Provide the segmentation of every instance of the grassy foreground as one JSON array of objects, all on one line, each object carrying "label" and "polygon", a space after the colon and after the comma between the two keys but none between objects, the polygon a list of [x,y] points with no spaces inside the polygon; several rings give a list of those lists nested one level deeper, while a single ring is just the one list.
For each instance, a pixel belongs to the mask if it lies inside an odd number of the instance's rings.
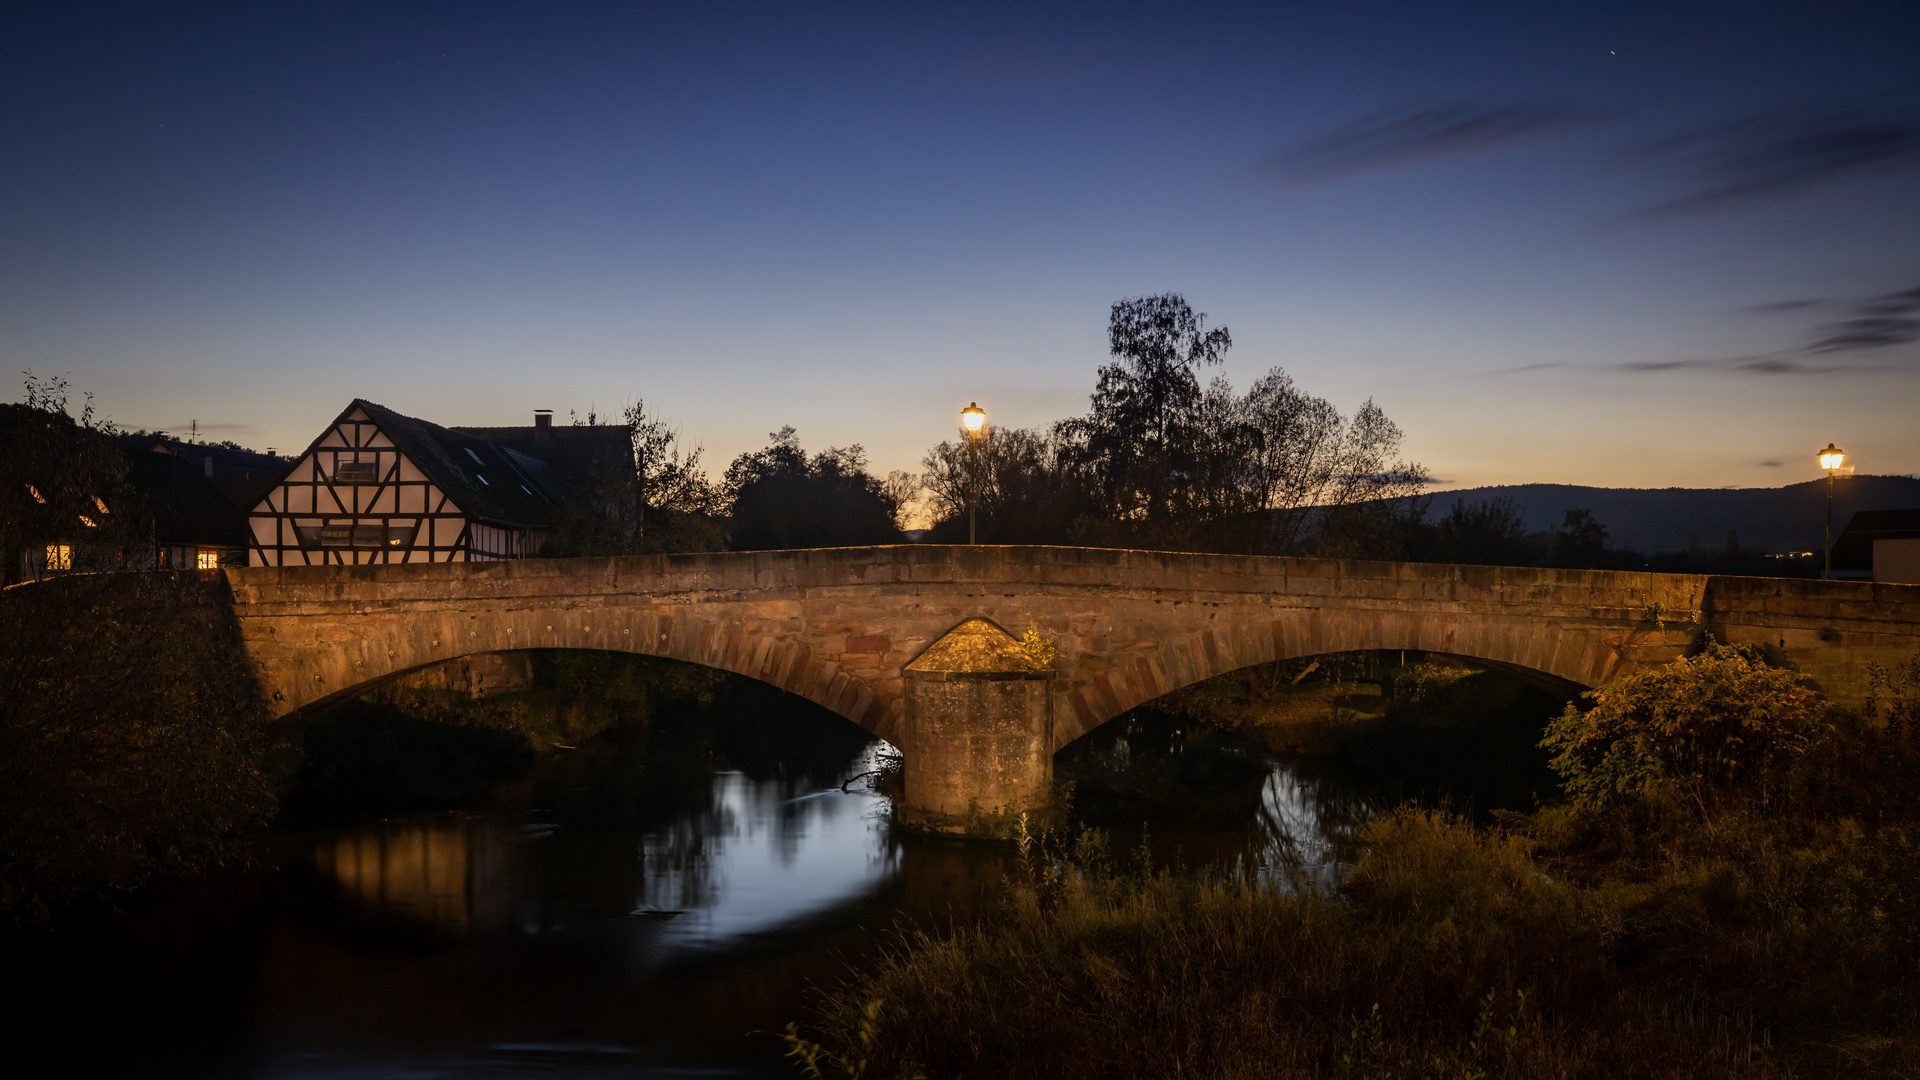
[{"label": "grassy foreground", "polygon": [[1029,839],[1004,913],[993,923],[944,935],[906,932],[876,970],[825,995],[809,1030],[792,1029],[789,1048],[807,1075],[863,1077],[1677,1077],[1920,1076],[1920,746],[1911,691],[1920,686],[1920,663],[1905,675],[1907,695],[1861,726],[1832,723],[1792,676],[1763,668],[1753,656],[1723,651],[1561,718],[1551,735],[1575,798],[1487,828],[1409,806],[1367,824],[1358,862],[1337,893],[1317,893],[1257,871],[1204,878],[1148,870],[1144,858],[1115,859],[1099,833]]}]

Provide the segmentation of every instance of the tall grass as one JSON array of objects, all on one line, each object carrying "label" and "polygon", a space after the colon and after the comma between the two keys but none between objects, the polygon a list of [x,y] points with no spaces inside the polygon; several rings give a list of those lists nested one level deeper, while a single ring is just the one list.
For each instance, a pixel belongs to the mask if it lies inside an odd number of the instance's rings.
[{"label": "tall grass", "polygon": [[1742,1017],[1687,998],[1659,998],[1627,991],[1607,956],[1620,931],[1619,912],[1605,900],[1540,872],[1526,840],[1409,808],[1376,820],[1364,832],[1368,850],[1340,897],[1273,883],[1256,872],[1197,878],[1147,870],[1141,861],[1120,872],[1096,836],[1036,845],[999,921],[943,936],[908,932],[871,976],[825,997],[812,1042],[796,1031],[792,1044],[804,1070],[820,1076],[926,1077],[1758,1077],[1787,1075]]}]

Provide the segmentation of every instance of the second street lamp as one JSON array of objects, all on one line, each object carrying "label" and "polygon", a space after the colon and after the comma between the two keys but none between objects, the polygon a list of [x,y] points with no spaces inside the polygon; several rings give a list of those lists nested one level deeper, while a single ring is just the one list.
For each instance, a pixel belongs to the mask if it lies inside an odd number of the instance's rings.
[{"label": "second street lamp", "polygon": [[1830,442],[1828,447],[1818,453],[1818,458],[1821,468],[1826,471],[1828,480],[1825,548],[1825,563],[1823,573],[1823,580],[1832,579],[1832,530],[1834,487],[1835,474],[1841,467],[1845,457],[1845,453]]},{"label": "second street lamp", "polygon": [[961,412],[962,425],[968,433],[969,447],[969,465],[966,492],[969,526],[969,545],[977,544],[976,523],[976,509],[978,494],[978,445],[985,423],[985,412],[974,402]]}]

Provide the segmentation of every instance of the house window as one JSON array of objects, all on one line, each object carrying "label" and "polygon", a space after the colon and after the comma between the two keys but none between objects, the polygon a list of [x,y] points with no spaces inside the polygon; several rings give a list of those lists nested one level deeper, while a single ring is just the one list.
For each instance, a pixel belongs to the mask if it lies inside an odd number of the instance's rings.
[{"label": "house window", "polygon": [[206,548],[200,548],[197,552],[197,569],[204,570],[218,569],[220,565],[220,549]]},{"label": "house window", "polygon": [[406,548],[412,545],[417,529],[416,525],[410,524],[395,526],[378,523],[343,521],[310,526],[297,526],[297,535],[303,548]]},{"label": "house window", "polygon": [[72,546],[67,544],[48,544],[46,548],[46,569],[50,571],[67,571],[72,569]]},{"label": "house window", "polygon": [[335,465],[334,478],[337,482],[350,483],[374,483],[378,481],[378,462],[355,462],[337,461]]}]

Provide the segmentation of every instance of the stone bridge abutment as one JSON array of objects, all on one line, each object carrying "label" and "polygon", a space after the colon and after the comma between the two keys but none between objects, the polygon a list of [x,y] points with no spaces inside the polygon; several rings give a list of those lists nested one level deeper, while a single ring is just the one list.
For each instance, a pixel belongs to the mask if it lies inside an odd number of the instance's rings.
[{"label": "stone bridge abutment", "polygon": [[[235,569],[228,572],[241,631],[276,716],[316,712],[403,673],[478,653],[545,648],[619,650],[691,662],[762,680],[811,700],[899,746],[909,761],[908,802],[935,816],[963,811],[962,795],[988,810],[1046,791],[1052,751],[1137,705],[1206,678],[1272,660],[1364,649],[1418,650],[1475,659],[1570,693],[1679,656],[1708,632],[1723,640],[1756,643],[1810,675],[1838,704],[1857,709],[1865,698],[1867,663],[1903,660],[1920,649],[1920,586],[1210,555],[1081,548],[897,546],[492,563]],[[971,619],[1017,636],[1030,627],[1055,640],[1059,659],[1041,681],[1031,672],[910,671],[916,659]],[[1021,681],[1041,711],[1021,736],[1005,724],[971,742],[965,733],[981,718],[914,716],[921,700],[986,714],[985,690],[908,693],[911,679]],[[1004,775],[981,755],[1010,755],[1029,764]]]}]

